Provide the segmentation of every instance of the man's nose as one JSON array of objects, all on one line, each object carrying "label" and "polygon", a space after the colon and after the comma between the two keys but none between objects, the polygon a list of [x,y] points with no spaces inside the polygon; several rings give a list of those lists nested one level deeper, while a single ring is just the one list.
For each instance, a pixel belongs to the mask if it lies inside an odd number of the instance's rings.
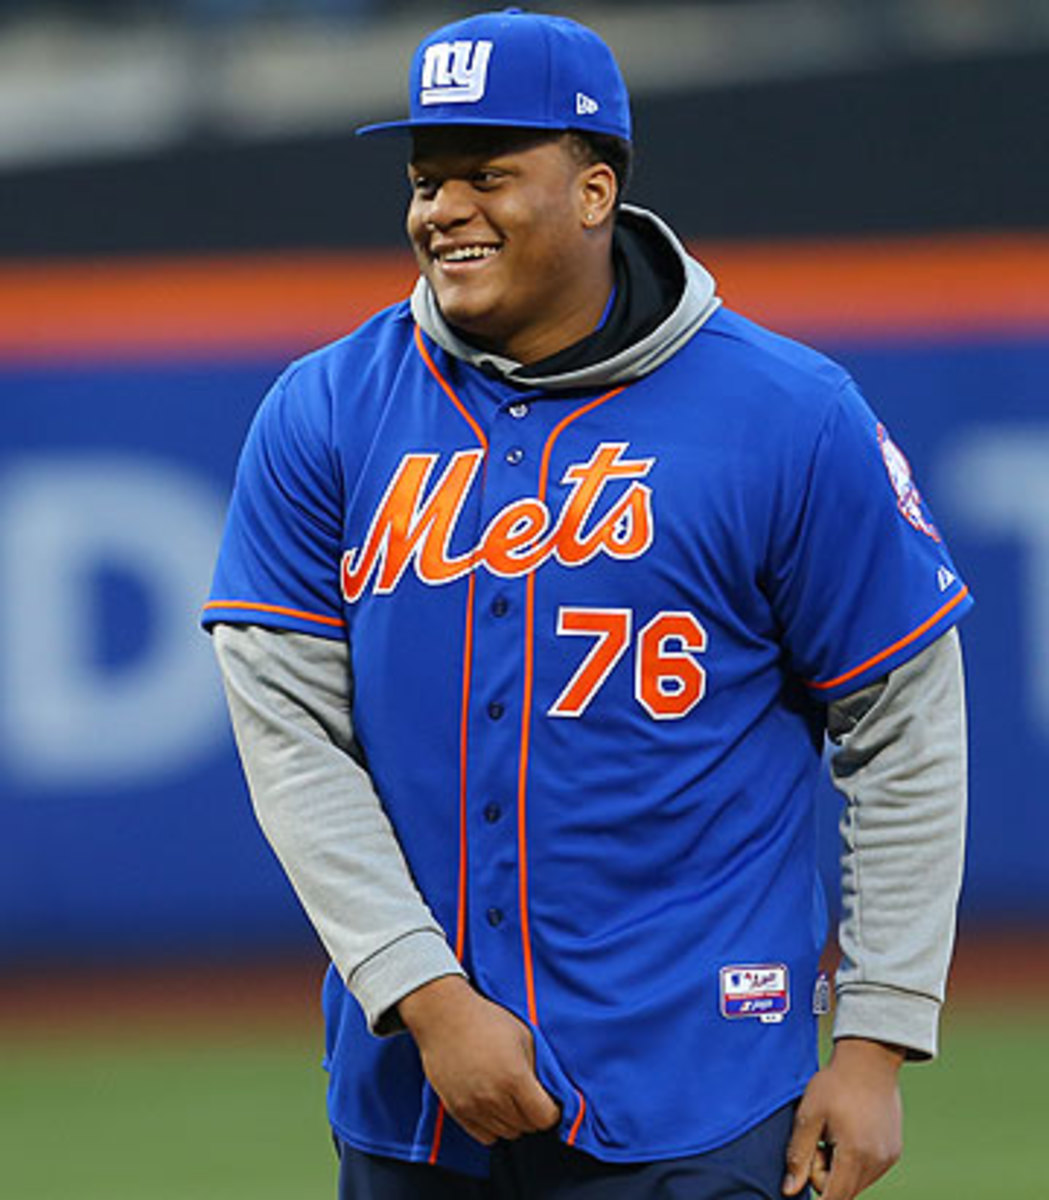
[{"label": "man's nose", "polygon": [[476,209],[472,189],[467,182],[459,180],[445,180],[437,187],[428,205],[425,216],[427,224],[437,228],[446,228],[469,219]]}]

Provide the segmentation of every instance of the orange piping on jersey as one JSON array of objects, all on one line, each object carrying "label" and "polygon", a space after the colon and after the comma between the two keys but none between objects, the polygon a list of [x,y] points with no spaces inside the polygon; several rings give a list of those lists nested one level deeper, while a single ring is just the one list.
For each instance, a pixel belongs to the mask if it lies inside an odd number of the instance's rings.
[{"label": "orange piping on jersey", "polygon": [[420,327],[416,325],[414,331],[414,340],[419,353],[430,372],[444,392],[470,426],[487,455],[488,447],[487,440],[482,430],[476,421],[459,399],[450,385],[440,373],[424,343]]},{"label": "orange piping on jersey", "polygon": [[435,1119],[433,1140],[430,1152],[428,1158],[428,1164],[433,1165],[437,1162],[442,1138],[445,1113],[445,1107],[443,1101],[440,1101],[438,1107]]},{"label": "orange piping on jersey", "polygon": [[460,864],[457,895],[457,919],[455,943],[455,953],[460,963],[464,957],[466,922],[468,841],[467,836],[467,760],[470,689],[472,673],[473,635],[473,619],[476,575],[471,573],[468,580],[462,675],[460,727],[460,756],[459,817],[460,825],[459,860]]},{"label": "orange piping on jersey", "polygon": [[[467,762],[470,685],[472,671],[473,623],[475,588],[475,577],[472,572],[468,581],[461,695],[459,817],[460,823],[459,872],[457,890],[457,918],[455,944],[455,955],[461,963],[464,954],[466,911],[468,850],[467,827]],[[417,349],[430,373],[473,431],[485,453],[485,468],[487,464],[488,442],[483,431],[437,368],[423,340],[420,327],[415,325],[414,338]]]},{"label": "orange piping on jersey", "polygon": [[281,606],[253,602],[220,600],[207,602],[203,607],[205,611],[216,609],[235,609],[285,615],[334,627],[341,628],[345,627],[345,621],[340,618],[335,618]]},{"label": "orange piping on jersey", "polygon": [[566,1143],[569,1147],[574,1145],[583,1121],[587,1106],[585,1098],[577,1089],[576,1094],[579,1104],[578,1112],[566,1139]]},{"label": "orange piping on jersey", "polygon": [[[457,909],[454,953],[461,963],[465,949],[467,899],[468,848],[467,797],[468,733],[472,670],[474,605],[476,576],[472,571],[468,578],[462,673],[460,725],[459,782],[459,864],[457,884]],[[423,341],[420,328],[416,324],[414,334],[416,347],[428,370],[475,434],[485,454],[484,470],[487,466],[488,442],[483,431],[437,368]],[[431,1166],[437,1162],[441,1144],[446,1110],[443,1101],[439,1100],[432,1143],[428,1159]]]},{"label": "orange piping on jersey", "polygon": [[[526,816],[528,760],[530,741],[530,722],[533,688],[535,581],[536,575],[534,568],[527,576],[526,589],[524,672],[518,788],[518,802],[519,906],[528,1016],[535,1026],[539,1024],[535,991],[534,968],[531,946],[528,897],[527,825]],[[555,426],[548,437],[541,459],[537,499],[545,505],[550,459],[553,447],[560,434],[569,424],[622,392],[625,388],[619,387],[576,409]]]},{"label": "orange piping on jersey", "polygon": [[963,587],[961,591],[909,634],[851,670],[830,680],[822,682],[809,682],[807,686],[816,690],[830,689],[859,676],[913,642],[934,626],[969,595],[969,588]]}]

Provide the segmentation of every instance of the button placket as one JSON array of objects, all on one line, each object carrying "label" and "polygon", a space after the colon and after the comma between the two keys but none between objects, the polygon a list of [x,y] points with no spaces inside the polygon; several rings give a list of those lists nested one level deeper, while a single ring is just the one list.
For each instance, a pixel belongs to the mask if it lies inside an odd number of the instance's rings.
[{"label": "button placket", "polygon": [[[527,576],[499,574],[482,561],[474,570],[474,612],[470,726],[468,736],[468,817],[471,846],[468,855],[468,914],[474,970],[501,978],[515,974],[515,957],[520,955],[518,912],[518,833],[515,813],[520,749],[520,701],[523,690],[524,599]],[[512,504],[537,499],[538,471],[546,430],[533,417],[530,403],[516,399],[494,411],[487,429],[488,453],[481,494],[479,529],[483,535]]]}]

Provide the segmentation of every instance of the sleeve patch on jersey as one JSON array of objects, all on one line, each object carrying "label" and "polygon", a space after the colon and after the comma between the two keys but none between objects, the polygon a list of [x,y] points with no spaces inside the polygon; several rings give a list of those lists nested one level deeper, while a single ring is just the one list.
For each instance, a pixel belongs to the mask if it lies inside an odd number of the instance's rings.
[{"label": "sleeve patch on jersey", "polygon": [[720,1014],[728,1020],[756,1018],[763,1023],[773,1024],[781,1022],[790,1009],[789,972],[785,964],[750,964],[723,966],[720,971]]},{"label": "sleeve patch on jersey", "polygon": [[937,530],[924,511],[922,497],[914,481],[913,473],[907,458],[891,438],[885,426],[879,423],[877,427],[877,434],[882,455],[891,484],[896,494],[899,511],[911,526],[937,542],[941,540]]}]

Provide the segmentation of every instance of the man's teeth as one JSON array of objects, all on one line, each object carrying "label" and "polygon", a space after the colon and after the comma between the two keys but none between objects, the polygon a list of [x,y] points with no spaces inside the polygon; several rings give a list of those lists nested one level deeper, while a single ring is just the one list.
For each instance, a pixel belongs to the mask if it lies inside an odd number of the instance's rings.
[{"label": "man's teeth", "polygon": [[494,256],[498,252],[498,248],[494,246],[464,246],[442,253],[440,257],[442,262],[455,262],[474,259],[480,259]]}]

